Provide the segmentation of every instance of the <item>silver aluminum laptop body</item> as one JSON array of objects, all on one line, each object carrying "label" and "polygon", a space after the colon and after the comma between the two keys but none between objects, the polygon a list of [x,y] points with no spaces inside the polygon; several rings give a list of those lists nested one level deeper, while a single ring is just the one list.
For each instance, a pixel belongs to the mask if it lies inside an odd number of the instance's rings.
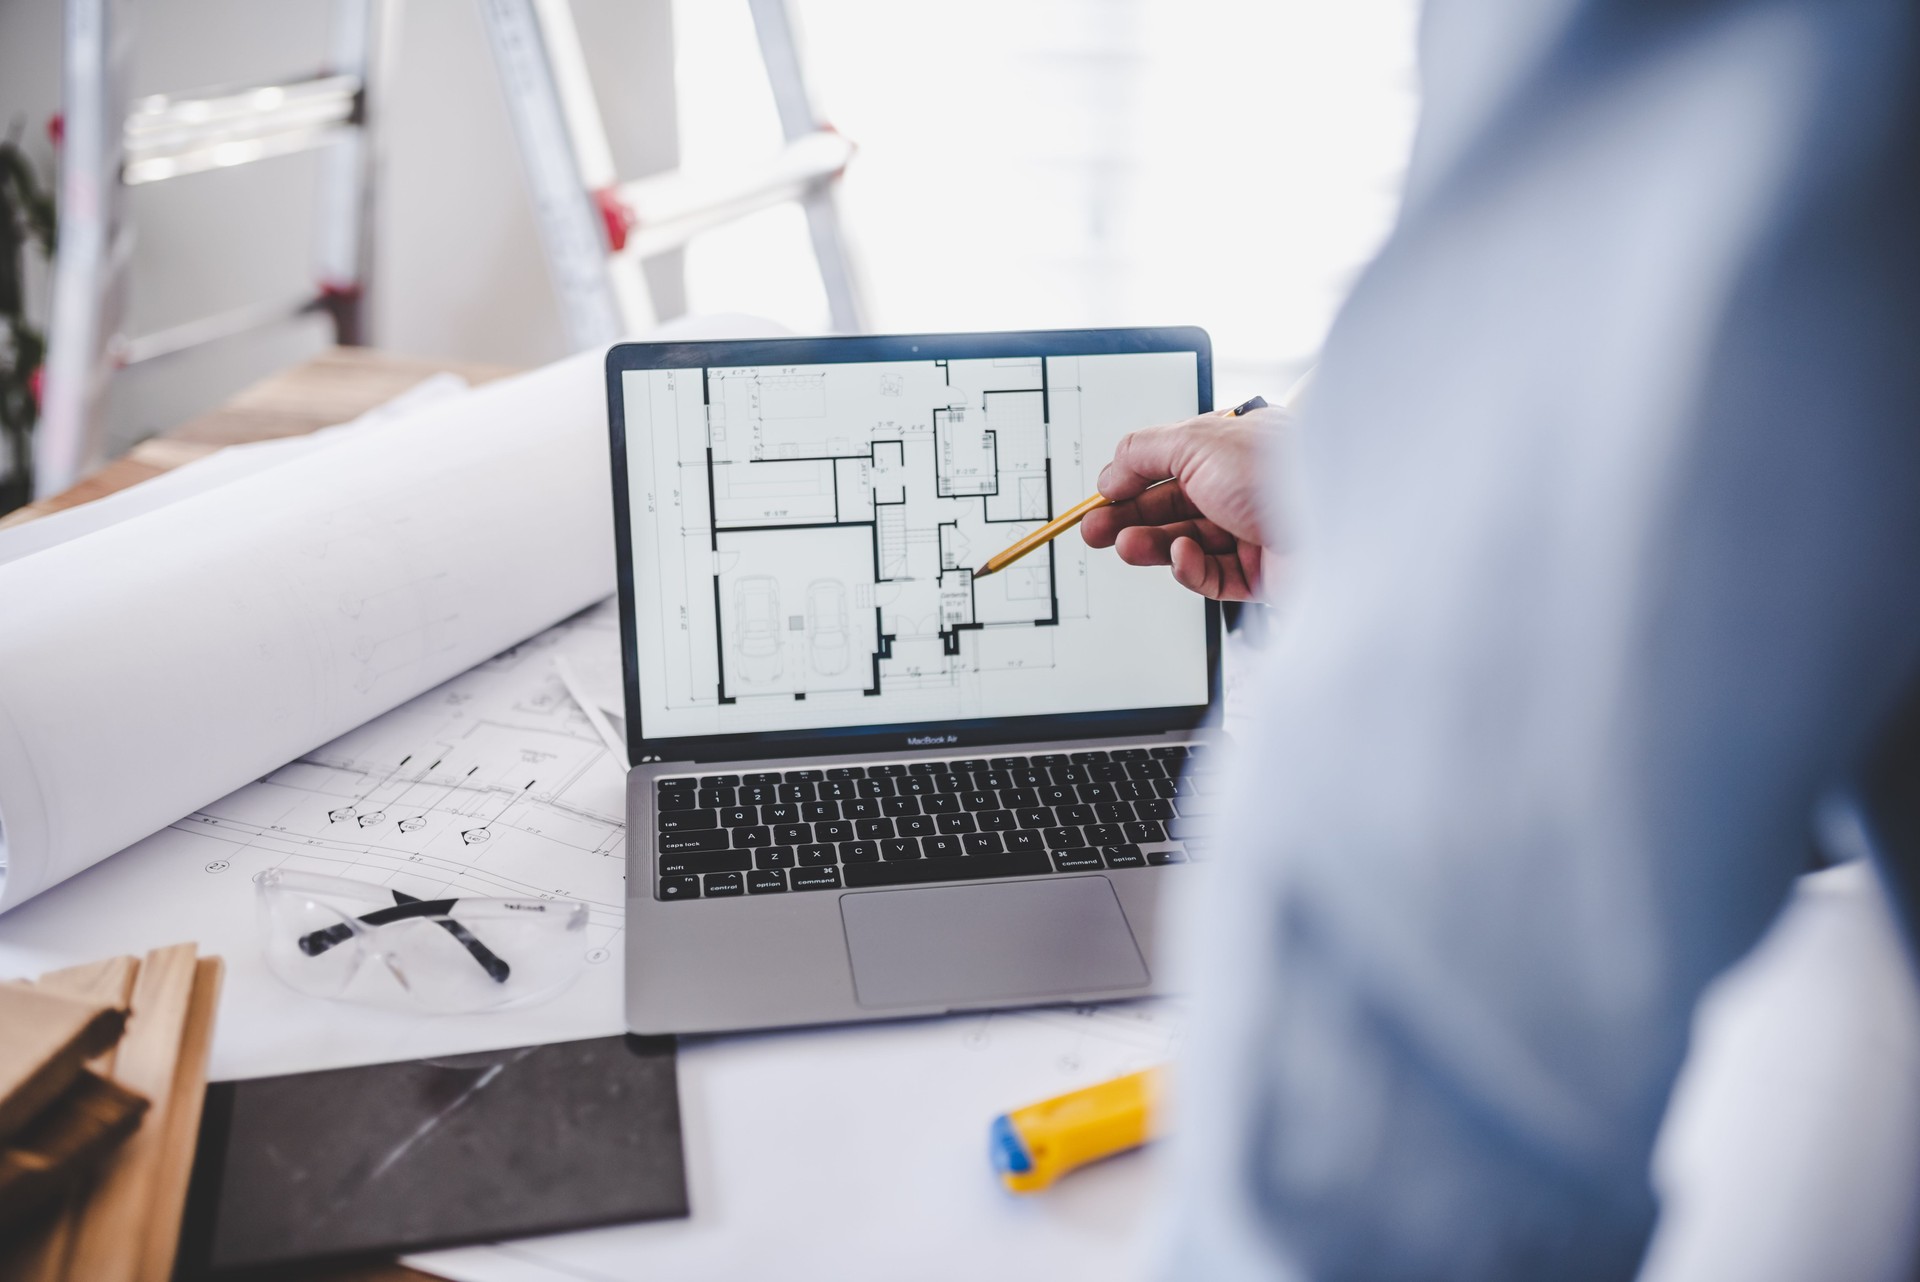
[{"label": "silver aluminum laptop body", "polygon": [[[1200,330],[1156,330],[616,346],[608,359],[630,760],[627,805],[626,1023],[635,1034],[696,1033],[894,1018],[998,1007],[1117,1000],[1161,992],[1156,946],[1163,879],[1187,875],[1180,822],[1205,809],[1180,767],[1207,704],[1054,716],[1017,716],[680,738],[649,738],[640,698],[639,628],[633,562],[649,553],[642,507],[658,501],[632,484],[622,377],[632,371],[811,367],[815,362],[896,361],[931,353],[963,361],[975,353],[1193,351],[1196,408],[1211,407],[1210,357]],[[942,780],[962,798],[1028,798],[1032,789],[983,793],[968,784],[1010,782],[991,762],[1034,762],[1025,779],[1099,777],[1087,795],[1137,799],[1098,802],[1111,825],[1021,830],[1020,838],[1068,832],[1132,838],[1018,856],[974,853],[1017,841],[1012,831],[950,853],[922,837],[928,855],[907,866],[872,848],[905,840],[841,842],[848,862],[806,866],[823,842],[792,844],[788,832],[826,836],[828,824],[787,828],[807,799],[909,789],[909,779]],[[804,671],[838,670],[844,623],[834,592],[773,582],[775,576],[714,570],[711,597],[722,668],[779,644],[830,657]],[[1219,621],[1210,602],[1204,612],[1207,695],[1217,693]],[[709,479],[708,508],[717,567],[726,562],[721,513],[730,501]],[[755,796],[762,809],[718,804]],[[998,809],[1008,827],[1026,809]],[[874,542],[879,549],[884,517],[875,509]],[[999,549],[974,545],[975,561]],[[876,549],[876,578],[888,571]],[[704,609],[707,593],[687,597]]]},{"label": "silver aluminum laptop body", "polygon": [[[855,1021],[1024,1005],[1118,1000],[1160,992],[1155,949],[1162,877],[1185,874],[1183,867],[1155,865],[1009,879],[961,880],[898,888],[842,889],[664,903],[653,892],[657,855],[649,841],[629,839],[625,1011],[634,1033],[686,1033]],[[665,776],[712,773],[714,765],[649,762],[629,772],[628,833],[650,834],[654,823],[653,782]],[[924,752],[722,763],[728,773],[926,759]],[[994,756],[1112,747],[1111,740],[998,746]],[[1192,733],[1167,735],[1167,742],[1193,743]]]}]

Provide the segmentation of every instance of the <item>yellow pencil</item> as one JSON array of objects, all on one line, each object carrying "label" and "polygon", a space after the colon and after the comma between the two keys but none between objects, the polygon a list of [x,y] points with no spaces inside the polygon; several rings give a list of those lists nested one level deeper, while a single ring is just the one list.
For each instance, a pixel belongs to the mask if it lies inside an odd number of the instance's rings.
[{"label": "yellow pencil", "polygon": [[[1088,514],[1115,501],[1096,493],[1072,507],[1058,517],[1025,536],[992,557],[972,575],[975,580],[1000,571],[1076,526]],[[1267,406],[1268,402],[1260,396],[1256,396],[1226,412],[1228,416],[1236,416]],[[1148,488],[1156,488],[1168,481],[1161,481]]]}]

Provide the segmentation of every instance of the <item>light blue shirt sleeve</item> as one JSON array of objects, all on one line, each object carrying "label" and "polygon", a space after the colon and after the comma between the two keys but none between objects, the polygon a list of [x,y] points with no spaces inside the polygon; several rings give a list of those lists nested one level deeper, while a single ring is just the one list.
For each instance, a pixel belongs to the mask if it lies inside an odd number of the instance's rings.
[{"label": "light blue shirt sleeve", "polygon": [[[1609,1279],[1633,1276],[1656,1214],[1647,1165],[1699,992],[1758,939],[1806,862],[1817,799],[1856,778],[1865,752],[1920,670],[1920,132],[1914,7],[1854,0],[1676,4],[1601,0],[1569,6],[1493,97],[1446,66],[1428,66],[1429,122],[1402,222],[1339,318],[1274,491],[1298,551],[1211,862],[1184,915],[1197,1025],[1181,1078],[1170,1276],[1217,1279]],[[1463,56],[1456,23],[1488,31],[1511,4],[1452,1],[1429,13],[1428,49]]]}]

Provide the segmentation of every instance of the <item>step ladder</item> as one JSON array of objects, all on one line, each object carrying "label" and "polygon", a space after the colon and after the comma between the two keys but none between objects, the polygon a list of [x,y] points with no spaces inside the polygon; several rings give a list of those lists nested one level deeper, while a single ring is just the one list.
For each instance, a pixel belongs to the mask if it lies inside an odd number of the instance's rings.
[{"label": "step ladder", "polygon": [[[394,12],[391,0],[335,0],[328,66],[313,77],[150,96],[129,103],[131,64],[138,23],[138,0],[67,0],[64,8],[59,227],[42,417],[36,436],[35,491],[41,498],[61,491],[103,461],[103,401],[116,371],[304,315],[326,315],[342,345],[366,342],[382,80]],[[317,148],[325,150],[315,249],[317,286],[300,297],[256,303],[138,337],[125,334],[128,276],[134,240],[127,192],[137,186]]]},{"label": "step ladder", "polygon": [[[331,63],[311,79],[228,87],[128,101],[138,0],[66,0],[59,232],[42,422],[36,436],[35,493],[42,498],[65,489],[102,461],[104,395],[116,371],[297,317],[324,313],[339,344],[367,343],[381,109],[398,0],[336,0]],[[776,204],[797,200],[805,212],[834,330],[857,333],[863,326],[859,296],[835,201],[835,182],[853,155],[852,145],[818,119],[808,96],[785,0],[747,0],[786,145],[757,164],[618,181],[568,0],[478,0],[526,170],[570,348],[579,351],[646,330],[657,318],[640,264],[710,229]],[[134,242],[126,192],[134,186],[322,147],[326,152],[316,251],[319,283],[310,295],[252,305],[143,336],[125,334],[127,276]]]},{"label": "step ladder", "polygon": [[643,260],[679,247],[700,233],[777,204],[798,201],[806,215],[834,331],[853,333],[863,329],[861,304],[835,200],[835,183],[853,156],[853,145],[818,118],[807,93],[786,0],[747,0],[785,143],[780,150],[755,162],[702,171],[690,169],[622,183],[617,176],[568,0],[481,0],[571,347],[579,351],[643,331],[658,320],[640,267]]}]

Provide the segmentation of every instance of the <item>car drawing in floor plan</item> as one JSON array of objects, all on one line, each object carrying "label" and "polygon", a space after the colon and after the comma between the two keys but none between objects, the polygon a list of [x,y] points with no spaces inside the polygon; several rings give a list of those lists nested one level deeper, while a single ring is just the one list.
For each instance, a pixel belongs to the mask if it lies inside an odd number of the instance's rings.
[{"label": "car drawing in floor plan", "polygon": [[742,678],[754,682],[772,681],[781,674],[781,645],[778,583],[772,576],[754,575],[737,580],[734,587],[734,613],[736,641]]},{"label": "car drawing in floor plan", "polygon": [[835,676],[846,671],[850,661],[850,648],[845,586],[839,580],[821,579],[810,584],[807,592],[806,631],[809,656],[813,671],[820,676]]}]

